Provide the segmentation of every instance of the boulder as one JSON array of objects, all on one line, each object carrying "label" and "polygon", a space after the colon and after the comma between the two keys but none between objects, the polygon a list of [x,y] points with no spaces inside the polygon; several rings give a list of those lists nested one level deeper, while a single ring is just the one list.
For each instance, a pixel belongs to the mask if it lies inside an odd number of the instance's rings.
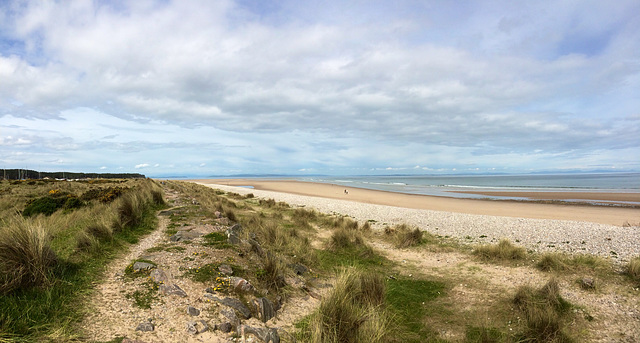
[{"label": "boulder", "polygon": [[204,233],[201,232],[196,230],[190,229],[192,230],[182,230],[171,236],[169,239],[174,242],[177,242],[190,240],[203,236]]},{"label": "boulder", "polygon": [[187,297],[187,293],[183,290],[176,284],[174,283],[170,283],[172,284],[161,284],[159,287],[159,292],[164,295],[176,295],[182,297]]},{"label": "boulder", "polygon": [[294,272],[298,275],[302,276],[303,274],[308,272],[308,268],[305,266],[301,264],[296,264],[298,263],[290,265]]},{"label": "boulder", "polygon": [[233,270],[232,267],[226,264],[221,264],[218,268],[219,271],[224,274],[229,276],[233,274]]},{"label": "boulder", "polygon": [[229,279],[232,286],[235,291],[239,293],[242,292],[250,292],[254,290],[254,289],[253,285],[246,280],[242,278],[238,277],[230,277]]},{"label": "boulder", "polygon": [[229,307],[237,311],[245,319],[251,318],[251,312],[240,300],[233,298],[224,298],[222,299],[208,293],[203,296],[221,304]]},{"label": "boulder", "polygon": [[231,324],[232,328],[236,328],[240,325],[241,321],[240,320],[233,309],[224,309],[219,312],[228,320],[228,322]]},{"label": "boulder", "polygon": [[232,324],[228,322],[226,322],[216,325],[216,328],[222,332],[227,333],[231,332],[232,328]]},{"label": "boulder", "polygon": [[234,224],[234,225],[227,229],[226,232],[228,239],[231,244],[239,244],[241,243],[240,234],[242,231],[242,227],[238,224]]}]

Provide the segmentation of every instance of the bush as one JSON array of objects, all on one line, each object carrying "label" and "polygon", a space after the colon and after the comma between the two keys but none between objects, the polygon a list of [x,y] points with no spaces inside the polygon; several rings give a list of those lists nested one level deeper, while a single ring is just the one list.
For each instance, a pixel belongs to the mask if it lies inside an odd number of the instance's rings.
[{"label": "bush", "polygon": [[570,342],[569,338],[563,331],[563,316],[567,313],[572,305],[561,297],[558,284],[555,279],[552,279],[540,289],[536,290],[529,286],[523,286],[518,289],[512,303],[524,314],[527,329],[520,341],[535,342]]},{"label": "bush", "polygon": [[8,293],[20,288],[25,288],[45,286],[49,283],[53,268],[58,264],[58,258],[51,248],[49,236],[45,228],[36,223],[29,223],[20,219],[0,228],[0,293]]},{"label": "bush", "polygon": [[44,196],[36,199],[28,203],[22,213],[24,217],[29,217],[34,215],[43,214],[48,216],[52,214],[65,205],[66,199],[64,198],[49,196]]}]

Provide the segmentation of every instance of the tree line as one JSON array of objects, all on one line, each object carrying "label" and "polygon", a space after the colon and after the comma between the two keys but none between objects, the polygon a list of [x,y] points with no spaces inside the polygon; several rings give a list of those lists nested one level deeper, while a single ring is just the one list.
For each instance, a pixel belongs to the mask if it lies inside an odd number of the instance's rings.
[{"label": "tree line", "polygon": [[26,169],[3,169],[0,175],[0,179],[14,180],[35,179],[42,179],[46,178],[55,179],[87,179],[89,178],[94,179],[101,178],[105,179],[138,178],[145,178],[145,175],[137,173],[93,173],[71,172],[43,172]]}]

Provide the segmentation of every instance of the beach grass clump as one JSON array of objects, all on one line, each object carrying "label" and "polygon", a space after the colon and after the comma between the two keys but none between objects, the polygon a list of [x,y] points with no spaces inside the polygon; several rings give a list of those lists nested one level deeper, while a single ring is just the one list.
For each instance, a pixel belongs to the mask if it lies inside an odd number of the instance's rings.
[{"label": "beach grass clump", "polygon": [[0,229],[0,293],[6,294],[18,289],[47,286],[52,280],[53,268],[58,264],[58,258],[50,245],[50,235],[47,229],[41,223],[18,219],[5,223]]},{"label": "beach grass clump", "polygon": [[498,244],[494,245],[483,245],[478,247],[474,249],[473,254],[486,261],[497,260],[523,260],[526,256],[526,251],[524,248],[515,246],[507,239],[502,239]]},{"label": "beach grass clump", "polygon": [[499,343],[508,342],[508,336],[503,332],[496,328],[490,327],[481,327],[469,326],[465,331],[465,338],[464,343]]},{"label": "beach grass clump", "polygon": [[555,279],[551,279],[543,286],[539,289],[535,289],[530,286],[522,286],[518,288],[514,297],[513,302],[516,307],[524,316],[526,324],[525,332],[522,333],[518,341],[535,342],[572,342],[570,338],[565,332],[564,327],[566,318],[572,305],[561,296],[558,283]]},{"label": "beach grass clump", "polygon": [[264,257],[263,262],[263,267],[256,272],[259,281],[268,288],[277,292],[279,290],[286,285],[285,278],[286,268],[281,258],[276,254],[271,252],[267,252]]},{"label": "beach grass clump", "polygon": [[396,248],[405,248],[419,245],[423,243],[423,238],[424,232],[418,228],[413,228],[405,224],[401,224],[393,227],[386,227],[384,232],[387,236],[391,237],[393,243]]},{"label": "beach grass clump", "polygon": [[590,272],[596,272],[603,275],[611,273],[611,264],[606,261],[602,258],[597,256],[585,254],[574,255],[570,255],[559,253],[544,253],[535,265],[537,269],[547,272],[568,272],[575,273],[587,271]]},{"label": "beach grass clump", "polygon": [[378,274],[350,268],[341,272],[331,293],[325,297],[319,307],[310,317],[307,324],[303,327],[300,335],[305,341],[318,342],[345,342],[349,343],[370,342],[388,342],[394,334],[396,326],[391,313],[386,305],[386,286],[383,278]]},{"label": "beach grass clump", "polygon": [[635,282],[640,283],[640,256],[631,259],[627,264],[625,270],[625,274]]}]

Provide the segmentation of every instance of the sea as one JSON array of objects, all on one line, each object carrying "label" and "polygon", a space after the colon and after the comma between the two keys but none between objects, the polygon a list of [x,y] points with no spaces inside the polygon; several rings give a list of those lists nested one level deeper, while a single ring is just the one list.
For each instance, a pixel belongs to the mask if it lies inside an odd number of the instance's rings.
[{"label": "sea", "polygon": [[[414,194],[467,198],[486,198],[488,196],[465,193],[454,193],[469,191],[521,191],[552,192],[597,192],[640,193],[640,173],[597,173],[592,174],[567,174],[553,175],[545,174],[523,175],[423,175],[355,176],[328,176],[296,177],[291,179],[302,181],[336,184],[346,186],[377,190]],[[494,197],[498,199],[505,198],[519,200],[517,197]]]}]

